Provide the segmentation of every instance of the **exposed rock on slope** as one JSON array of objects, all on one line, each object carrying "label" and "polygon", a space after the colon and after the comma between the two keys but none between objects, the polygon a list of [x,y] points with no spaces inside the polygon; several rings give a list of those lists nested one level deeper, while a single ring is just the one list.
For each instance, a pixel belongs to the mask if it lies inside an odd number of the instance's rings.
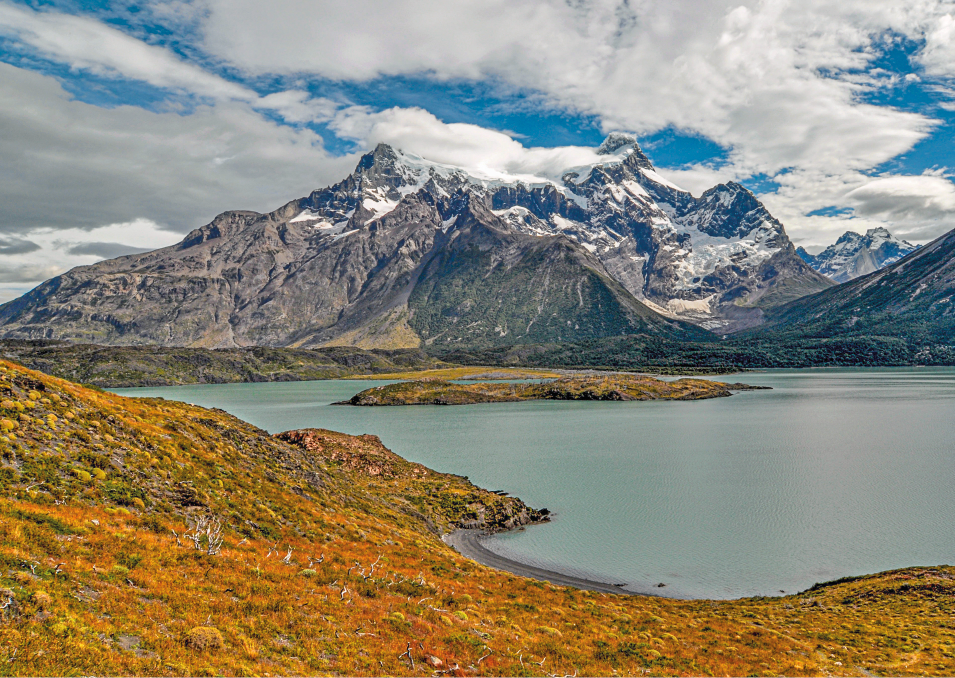
[{"label": "exposed rock on slope", "polygon": [[815,270],[838,282],[844,282],[881,269],[892,264],[919,248],[895,237],[886,229],[881,227],[868,230],[864,236],[849,231],[818,255],[811,255],[801,247],[797,249],[798,256]]},{"label": "exposed rock on slope", "polygon": [[[448,474],[440,474],[422,465],[407,461],[387,448],[376,435],[353,436],[324,429],[301,429],[276,434],[276,438],[302,449],[325,463],[346,472],[358,487],[367,487],[369,482],[377,480],[396,482],[402,481],[401,497],[417,506],[438,505],[443,527],[477,529],[495,532],[549,520],[548,509],[532,509],[517,498],[475,487],[466,479]],[[420,484],[437,481],[453,481],[454,485],[443,495],[428,487],[423,492]]]},{"label": "exposed rock on slope", "polygon": [[450,346],[562,341],[637,333],[674,338],[706,336],[675,319],[684,318],[723,332],[760,323],[764,309],[830,284],[798,258],[783,228],[747,190],[736,183],[716,186],[698,199],[661,178],[630,136],[612,134],[599,150],[599,163],[565,170],[559,178],[476,174],[430,162],[382,145],[362,158],[354,173],[340,183],[289,203],[272,213],[226,212],[173,247],[76,268],[0,308],[3,337],[21,339],[62,339],[103,344],[220,347],[255,345],[305,347],[339,345],[387,348],[413,347],[436,342]]}]

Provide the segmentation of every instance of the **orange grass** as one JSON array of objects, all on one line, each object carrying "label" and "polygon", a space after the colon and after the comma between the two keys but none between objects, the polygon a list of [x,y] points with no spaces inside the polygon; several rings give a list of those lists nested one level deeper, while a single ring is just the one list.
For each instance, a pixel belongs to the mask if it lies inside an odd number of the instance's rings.
[{"label": "orange grass", "polygon": [[[791,596],[730,601],[684,601],[590,593],[523,579],[477,565],[448,548],[428,526],[452,519],[439,504],[425,514],[408,498],[420,483],[456,489],[454,476],[410,474],[373,478],[315,453],[290,446],[222,412],[157,400],[134,400],[92,391],[5,363],[0,375],[0,399],[35,403],[10,439],[0,441],[4,498],[0,499],[0,605],[11,599],[0,620],[0,675],[299,675],[303,674],[430,675],[438,670],[460,675],[771,675],[952,674],[955,670],[955,568],[913,568],[858,579]],[[212,514],[227,524],[224,550],[212,557],[182,538],[189,519]],[[190,635],[201,626],[217,629],[225,645],[199,649]],[[17,407],[0,414],[11,422]]]}]

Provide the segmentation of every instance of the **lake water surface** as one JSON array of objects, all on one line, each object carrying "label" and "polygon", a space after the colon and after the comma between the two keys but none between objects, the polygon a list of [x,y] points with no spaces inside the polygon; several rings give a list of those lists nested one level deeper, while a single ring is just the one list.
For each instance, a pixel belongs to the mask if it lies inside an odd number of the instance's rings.
[{"label": "lake water surface", "polygon": [[322,427],[354,434],[374,433],[399,455],[441,471],[466,475],[479,486],[506,491],[556,514],[552,523],[489,539],[488,548],[520,561],[672,596],[722,598],[795,592],[819,581],[907,566],[955,563],[955,369],[901,369],[768,371],[727,378],[771,387],[775,390],[742,393],[729,398],[691,402],[533,402],[456,406],[362,407],[328,406],[383,381],[328,381],[120,389],[123,395],[161,396],[228,411],[271,432],[307,427]]}]

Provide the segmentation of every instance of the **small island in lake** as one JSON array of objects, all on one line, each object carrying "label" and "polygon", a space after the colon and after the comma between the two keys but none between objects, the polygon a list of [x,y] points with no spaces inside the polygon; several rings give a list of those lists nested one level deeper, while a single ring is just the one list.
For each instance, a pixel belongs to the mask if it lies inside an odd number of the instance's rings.
[{"label": "small island in lake", "polygon": [[409,381],[371,388],[360,392],[348,400],[335,404],[366,406],[420,405],[455,405],[536,400],[646,401],[651,400],[696,400],[731,396],[734,391],[768,389],[769,387],[725,383],[693,378],[665,381],[645,375],[612,374],[608,375],[582,375],[566,377],[541,383],[478,383],[470,384],[432,379]]}]

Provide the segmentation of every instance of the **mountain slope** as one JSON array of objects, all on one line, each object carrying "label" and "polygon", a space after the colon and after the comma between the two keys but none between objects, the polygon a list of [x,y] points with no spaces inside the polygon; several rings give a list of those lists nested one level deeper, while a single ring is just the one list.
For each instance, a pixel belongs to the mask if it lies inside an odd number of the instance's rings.
[{"label": "mountain slope", "polygon": [[922,567],[851,579],[783,597],[712,601],[598,594],[533,581],[481,566],[456,553],[437,536],[455,524],[484,524],[495,530],[536,516],[518,500],[477,488],[464,478],[436,472],[393,455],[375,436],[352,436],[314,429],[273,436],[225,413],[158,399],[130,399],[83,388],[0,360],[0,662],[8,675],[423,675],[634,675],[638,673],[694,675],[850,675],[859,667],[879,675],[952,675],[951,630],[939,622],[955,602],[954,568]]},{"label": "mountain slope", "polygon": [[955,340],[955,231],[952,231],[888,267],[817,294],[794,301],[770,312],[768,331],[778,331],[801,336],[878,335],[900,337],[933,344],[951,344]]},{"label": "mountain slope", "polygon": [[429,260],[409,298],[412,328],[429,344],[451,345],[496,344],[560,341],[570,337],[603,337],[642,333],[703,338],[709,334],[686,324],[664,318],[640,303],[607,273],[599,261],[589,252],[560,236],[530,236],[489,226],[496,220],[492,214],[480,213],[459,217],[451,241]]},{"label": "mountain slope", "polygon": [[862,235],[849,231],[818,255],[811,255],[801,248],[796,249],[798,256],[815,270],[838,282],[844,282],[878,270],[894,263],[919,248],[895,237],[886,228],[873,228]]},{"label": "mountain slope", "polygon": [[[366,348],[417,347],[440,336],[464,344],[565,340],[641,332],[676,338],[702,335],[678,320],[682,318],[724,332],[761,323],[764,309],[831,284],[797,257],[783,228],[748,190],[737,184],[717,185],[698,199],[661,178],[630,135],[611,135],[597,153],[598,163],[565,170],[560,179],[468,171],[428,161],[382,145],[363,157],[350,177],[268,214],[225,212],[172,247],[77,268],[0,307],[2,336],[12,339],[55,339],[115,345],[153,344],[194,347],[351,345]],[[471,296],[499,307],[491,316],[463,323],[462,309],[440,305],[465,278],[483,283]],[[461,258],[463,243],[473,241],[486,259]],[[478,268],[455,271],[448,265],[466,260]]]},{"label": "mountain slope", "polygon": [[762,323],[762,310],[829,286],[833,283],[813,270],[798,257],[781,223],[774,219],[750,191],[736,183],[718,185],[697,198],[661,177],[630,135],[613,134],[598,151],[608,156],[607,162],[564,172],[560,183],[495,189],[493,200],[496,211],[517,229],[540,235],[560,233],[578,241],[597,256],[612,275],[637,298],[665,314],[686,319],[713,331],[731,332]]}]

